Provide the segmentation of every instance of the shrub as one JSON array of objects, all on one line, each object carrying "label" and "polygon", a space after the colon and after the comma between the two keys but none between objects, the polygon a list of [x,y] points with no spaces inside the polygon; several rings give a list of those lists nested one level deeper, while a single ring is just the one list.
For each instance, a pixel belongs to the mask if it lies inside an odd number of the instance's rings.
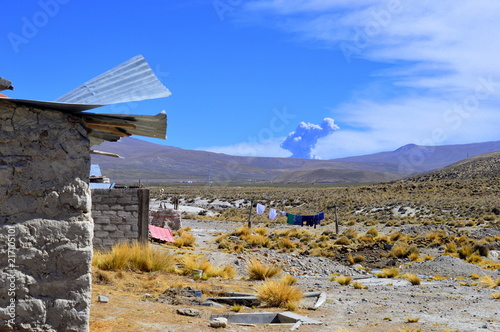
[{"label": "shrub", "polygon": [[496,279],[496,280],[491,277],[490,275],[485,275],[487,276],[479,277],[479,285],[483,288],[490,288],[492,289],[497,287],[500,286],[500,278]]},{"label": "shrub", "polygon": [[149,272],[154,271],[163,271],[168,272],[174,270],[175,258],[173,255],[153,248],[148,244],[144,244],[136,242],[132,243],[128,242],[124,242],[116,245],[108,252],[95,251],[92,261],[93,266],[97,267],[102,270],[112,270],[116,271],[125,270]]},{"label": "shrub", "polygon": [[354,288],[357,289],[368,289],[368,286],[366,286],[359,282],[354,282],[353,285]]},{"label": "shrub", "polygon": [[181,234],[180,232],[180,237],[175,238],[173,244],[175,246],[179,248],[186,246],[193,246],[196,240],[194,236],[190,233],[186,232],[182,232]]},{"label": "shrub", "polygon": [[251,234],[251,229],[249,227],[245,226],[241,226],[235,231],[231,233],[231,235],[242,236],[247,236]]},{"label": "shrub", "polygon": [[269,306],[274,307],[279,307],[286,308],[289,310],[293,310],[297,307],[293,304],[303,298],[303,294],[300,289],[294,286],[289,285],[279,280],[268,280],[257,286],[257,297]]},{"label": "shrub", "polygon": [[393,267],[391,268],[382,269],[382,271],[386,276],[388,278],[394,278],[398,276],[400,272],[399,268]]},{"label": "shrub", "polygon": [[354,239],[358,237],[358,235],[357,231],[351,228],[349,228],[341,234],[349,239]]},{"label": "shrub", "polygon": [[376,228],[374,227],[370,228],[365,234],[365,236],[370,236],[374,238],[378,236],[379,233],[378,232]]},{"label": "shrub", "polygon": [[340,245],[350,245],[351,243],[350,239],[348,237],[344,236],[341,237],[334,242],[335,244]]},{"label": "shrub", "polygon": [[444,247],[445,253],[456,253],[457,251],[457,246],[455,242],[448,242]]},{"label": "shrub", "polygon": [[474,253],[474,249],[471,245],[468,244],[462,245],[458,251],[459,256],[461,259],[465,259],[470,256]]},{"label": "shrub", "polygon": [[354,264],[355,263],[360,263],[366,260],[366,258],[362,255],[359,254],[353,257]]},{"label": "shrub", "polygon": [[247,244],[253,247],[254,246],[265,247],[269,245],[269,240],[270,239],[265,236],[257,234],[249,234],[251,235],[246,235],[241,237]]},{"label": "shrub", "polygon": [[408,257],[411,261],[416,261],[419,257],[419,253],[413,252],[415,253],[411,253]]},{"label": "shrub", "polygon": [[389,254],[391,257],[402,258],[408,257],[408,256],[416,254],[418,259],[419,250],[415,245],[409,246],[406,244],[401,243],[396,245],[391,249],[391,250]]},{"label": "shrub", "polygon": [[500,300],[500,292],[495,292],[497,293],[492,293],[492,296],[493,298],[498,300],[499,298]]},{"label": "shrub", "polygon": [[254,259],[253,258],[247,266],[247,271],[250,279],[257,280],[263,280],[277,276],[281,274],[282,270],[280,267],[271,265],[265,265]]},{"label": "shrub", "polygon": [[263,228],[256,228],[255,231],[255,233],[263,236],[267,234],[267,229]]},{"label": "shrub", "polygon": [[420,285],[421,283],[421,279],[418,275],[414,274],[405,274],[404,277],[407,280],[413,285]]},{"label": "shrub", "polygon": [[292,285],[296,284],[298,280],[297,279],[296,277],[289,274],[285,274],[280,280],[282,282],[291,286]]},{"label": "shrub", "polygon": [[278,247],[284,249],[291,249],[295,248],[295,243],[290,240],[289,238],[285,237],[281,238],[280,238],[278,242]]},{"label": "shrub", "polygon": [[350,284],[352,280],[352,277],[350,276],[339,276],[333,279],[338,283],[343,286],[346,286]]},{"label": "shrub", "polygon": [[402,233],[398,232],[394,232],[396,233],[392,233],[389,238],[390,242],[394,243],[395,242],[399,240],[404,237]]}]

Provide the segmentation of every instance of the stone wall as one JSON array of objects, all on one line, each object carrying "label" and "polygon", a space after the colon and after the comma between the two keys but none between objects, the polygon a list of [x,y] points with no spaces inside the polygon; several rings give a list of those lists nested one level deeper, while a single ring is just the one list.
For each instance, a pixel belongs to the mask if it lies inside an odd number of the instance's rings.
[{"label": "stone wall", "polygon": [[88,331],[91,285],[91,268],[93,225],[91,215],[91,202],[90,191],[87,184],[90,166],[89,143],[87,132],[80,117],[56,111],[44,110],[19,105],[6,101],[0,101],[0,331]]},{"label": "stone wall", "polygon": [[143,209],[149,210],[149,189],[92,189],[92,215],[94,222],[94,238],[93,240],[94,248],[101,250],[105,250],[109,249],[116,243],[129,240],[147,241],[148,221],[148,217],[144,218]]}]

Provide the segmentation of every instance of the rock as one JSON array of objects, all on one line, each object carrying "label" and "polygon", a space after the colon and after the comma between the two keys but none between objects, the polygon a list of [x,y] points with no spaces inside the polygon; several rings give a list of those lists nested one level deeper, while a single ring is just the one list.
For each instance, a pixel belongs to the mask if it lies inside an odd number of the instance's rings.
[{"label": "rock", "polygon": [[221,317],[217,317],[215,318],[214,318],[210,321],[209,326],[213,328],[223,328],[227,327],[228,320],[226,319],[228,318]]},{"label": "rock", "polygon": [[109,298],[105,296],[101,295],[99,295],[98,298],[98,302],[103,303],[107,303],[109,302]]},{"label": "rock", "polygon": [[201,312],[199,310],[192,308],[181,308],[177,309],[177,314],[186,316],[195,317],[199,317],[201,316]]}]

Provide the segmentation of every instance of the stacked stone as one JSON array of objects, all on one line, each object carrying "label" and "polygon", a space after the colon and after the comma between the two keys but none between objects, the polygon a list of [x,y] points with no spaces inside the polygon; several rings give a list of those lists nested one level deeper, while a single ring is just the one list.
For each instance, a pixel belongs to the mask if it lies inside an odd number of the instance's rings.
[{"label": "stacked stone", "polygon": [[92,189],[92,214],[94,222],[94,237],[93,242],[94,248],[102,250],[110,249],[114,244],[125,241],[132,240],[139,240],[139,201],[137,189]]},{"label": "stacked stone", "polygon": [[0,101],[0,331],[88,331],[88,324],[90,303],[92,243],[93,229],[91,214],[91,200],[88,179],[90,166],[89,141],[83,121],[80,117],[66,113],[23,106],[7,101]]},{"label": "stacked stone", "polygon": [[151,224],[159,227],[166,228],[177,231],[181,228],[181,213],[175,210],[166,208],[162,208],[158,210],[154,210],[150,211],[151,220],[150,223]]}]

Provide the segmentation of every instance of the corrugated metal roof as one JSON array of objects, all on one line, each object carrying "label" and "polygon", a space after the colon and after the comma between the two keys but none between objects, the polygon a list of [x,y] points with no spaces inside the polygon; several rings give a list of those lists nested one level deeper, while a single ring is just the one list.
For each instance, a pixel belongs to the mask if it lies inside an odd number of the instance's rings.
[{"label": "corrugated metal roof", "polygon": [[79,104],[105,105],[109,104],[136,101],[166,97],[170,96],[171,92],[159,81],[142,55],[139,55],[131,59],[89,81],[57,99],[56,102]]},{"label": "corrugated metal roof", "polygon": [[113,183],[89,183],[89,188],[92,189],[113,189],[115,185],[114,181]]},{"label": "corrugated metal roof", "polygon": [[90,177],[101,177],[102,175],[100,167],[98,164],[91,164],[90,173]]},{"label": "corrugated metal roof", "polygon": [[89,137],[92,145],[97,145],[105,141],[116,141],[123,137],[135,135],[165,139],[167,126],[166,122],[167,118],[165,111],[154,116],[138,115],[125,115],[103,114],[81,112],[110,104],[159,98],[171,95],[170,91],[158,80],[143,57],[140,55],[91,80],[60,98],[54,102],[20,99],[0,98],[1,100],[43,109],[48,109],[82,115],[90,129]]}]

